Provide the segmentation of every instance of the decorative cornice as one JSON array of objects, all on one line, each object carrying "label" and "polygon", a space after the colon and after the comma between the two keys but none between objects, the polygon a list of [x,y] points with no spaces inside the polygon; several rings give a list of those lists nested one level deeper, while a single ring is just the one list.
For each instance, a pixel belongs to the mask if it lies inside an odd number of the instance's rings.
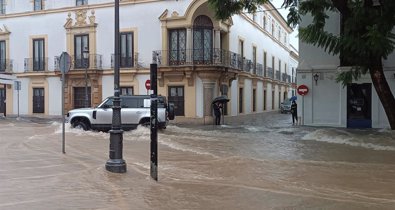
[{"label": "decorative cornice", "polygon": [[165,20],[166,19],[168,14],[168,10],[166,10],[168,9],[164,10],[164,12],[160,15],[158,19],[161,20]]},{"label": "decorative cornice", "polygon": [[[95,23],[95,19],[96,19],[94,10],[91,10],[91,16],[87,17],[87,10],[79,10],[75,11],[75,21],[76,21],[73,25],[73,20],[71,17],[71,12],[68,13],[68,19],[67,17],[66,22],[63,26],[67,29],[81,27],[89,27],[93,26],[93,27],[97,26],[97,23]],[[89,20],[89,22],[87,22],[87,18]]]},{"label": "decorative cornice", "polygon": [[11,33],[5,24],[4,26],[3,24],[3,28],[4,29],[0,28],[0,35],[7,35]]}]

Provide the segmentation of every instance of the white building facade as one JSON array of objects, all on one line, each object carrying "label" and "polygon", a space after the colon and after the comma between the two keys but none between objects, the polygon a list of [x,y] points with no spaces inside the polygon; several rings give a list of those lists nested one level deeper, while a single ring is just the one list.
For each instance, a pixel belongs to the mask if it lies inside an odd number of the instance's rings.
[{"label": "white building facade", "polygon": [[[175,104],[177,117],[199,119],[203,120],[212,116],[211,103],[212,99],[220,95],[226,95],[231,99],[225,109],[225,115],[234,116],[276,110],[284,99],[289,98],[294,91],[296,72],[292,73],[293,66],[297,65],[298,52],[289,45],[289,35],[292,31],[271,4],[263,5],[261,9],[266,12],[237,15],[226,21],[219,21],[214,18],[214,14],[208,7],[207,0],[154,1],[136,0],[121,0],[120,5],[120,30],[121,34],[120,83],[122,94],[149,94],[144,85],[150,76],[150,64],[155,60],[158,64],[158,93],[168,97],[168,101]],[[113,69],[114,37],[114,2],[110,0],[43,0],[39,1],[23,0],[0,0],[0,77],[13,78],[22,85],[19,91],[12,82],[1,82],[0,101],[7,101],[0,104],[0,111],[9,115],[40,115],[57,116],[61,115],[61,73],[59,69],[59,57],[62,52],[68,52],[72,58],[72,66],[65,79],[65,110],[87,106],[96,106],[106,97],[113,95],[114,85]],[[85,90],[88,96],[86,101]]]},{"label": "white building facade", "polygon": [[[300,56],[299,65],[297,71],[297,85],[306,85],[309,89],[308,93],[305,97],[298,96],[298,113],[303,119],[305,125],[331,126],[338,127],[361,128],[382,128],[389,127],[388,119],[368,73],[361,78],[344,87],[341,83],[336,83],[336,77],[338,73],[347,68],[340,66],[340,60],[338,56],[333,56],[324,52],[322,48],[318,48],[299,41]],[[394,95],[395,91],[395,55],[393,52],[384,63],[384,72],[389,85]],[[330,13],[330,17],[325,26],[328,31],[338,35],[340,32],[340,17],[338,13]],[[311,21],[311,17],[304,16],[301,26],[305,26]]]}]

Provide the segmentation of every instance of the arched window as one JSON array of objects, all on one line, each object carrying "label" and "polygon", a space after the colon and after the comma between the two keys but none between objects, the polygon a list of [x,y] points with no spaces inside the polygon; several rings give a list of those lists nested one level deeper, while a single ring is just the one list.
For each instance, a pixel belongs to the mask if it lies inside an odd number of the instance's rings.
[{"label": "arched window", "polygon": [[213,42],[213,24],[210,18],[204,15],[200,15],[194,20],[193,31],[193,55],[194,63],[201,64],[207,63],[211,63],[212,62]]}]

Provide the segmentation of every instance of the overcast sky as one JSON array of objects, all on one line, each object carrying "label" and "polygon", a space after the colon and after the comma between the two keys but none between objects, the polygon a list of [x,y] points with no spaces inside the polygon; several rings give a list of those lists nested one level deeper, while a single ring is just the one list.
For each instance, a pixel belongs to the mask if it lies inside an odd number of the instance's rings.
[{"label": "overcast sky", "polygon": [[[272,3],[282,15],[286,20],[287,18],[288,10],[286,9],[281,8],[282,4],[283,4],[284,0],[271,0]],[[298,48],[298,40],[297,36],[298,32],[297,33],[297,28],[295,28],[293,33],[290,36],[290,42],[297,50]]]}]

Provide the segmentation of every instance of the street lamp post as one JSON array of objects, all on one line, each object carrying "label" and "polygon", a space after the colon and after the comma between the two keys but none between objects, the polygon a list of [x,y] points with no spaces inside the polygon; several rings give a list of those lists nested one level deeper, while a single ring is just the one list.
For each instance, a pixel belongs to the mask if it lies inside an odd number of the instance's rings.
[{"label": "street lamp post", "polygon": [[89,50],[85,47],[83,51],[83,56],[85,71],[85,100],[84,107],[88,107],[88,77],[87,73],[88,65],[89,54]]},{"label": "street lamp post", "polygon": [[123,153],[122,155],[123,145],[123,131],[121,128],[121,117],[120,94],[120,90],[119,85],[120,81],[119,74],[120,50],[119,35],[119,0],[115,0],[115,5],[114,10],[115,18],[114,51],[114,93],[113,104],[112,127],[110,131],[109,130],[110,135],[109,158],[106,163],[106,170],[111,172],[118,173],[126,173],[126,163],[123,159]]}]

